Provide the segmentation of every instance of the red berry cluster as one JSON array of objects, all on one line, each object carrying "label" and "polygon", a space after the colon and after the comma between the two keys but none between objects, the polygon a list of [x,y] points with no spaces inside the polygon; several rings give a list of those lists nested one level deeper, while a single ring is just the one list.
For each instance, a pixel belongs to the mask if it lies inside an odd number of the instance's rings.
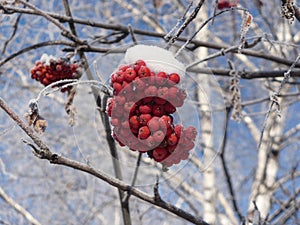
[{"label": "red berry cluster", "polygon": [[221,10],[225,8],[229,8],[237,6],[238,2],[238,0],[219,0],[218,2],[218,6],[217,6],[219,10]]},{"label": "red berry cluster", "polygon": [[[60,80],[69,79],[77,79],[81,76],[81,72],[78,64],[76,63],[71,63],[66,59],[59,58],[57,59],[51,58],[48,63],[40,61],[37,61],[35,65],[31,70],[31,78],[41,82],[42,84],[46,86],[52,83]],[[64,92],[69,90],[69,88],[65,88],[60,91]],[[66,83],[62,84],[63,85]]]},{"label": "red berry cluster", "polygon": [[186,92],[177,85],[180,83],[180,76],[176,73],[168,74],[164,72],[155,73],[149,69],[144,61],[138,60],[135,64],[119,66],[118,70],[111,75],[111,85],[114,91],[114,97],[109,100],[107,108],[107,113],[111,118],[110,122],[113,127],[113,137],[118,141],[121,146],[127,146],[134,151],[138,151],[143,153],[147,152],[148,156],[158,162],[162,162],[166,166],[177,164],[188,157],[189,150],[193,149],[197,131],[193,126],[185,128],[181,125],[174,125],[172,114],[176,112],[176,107],[181,107],[186,97]]}]

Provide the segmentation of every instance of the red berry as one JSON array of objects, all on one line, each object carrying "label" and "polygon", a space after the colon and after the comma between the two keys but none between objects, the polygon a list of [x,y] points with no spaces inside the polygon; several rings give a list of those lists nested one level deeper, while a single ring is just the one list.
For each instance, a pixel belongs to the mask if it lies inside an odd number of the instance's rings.
[{"label": "red berry", "polygon": [[50,82],[47,78],[43,78],[42,83],[43,84],[46,86],[50,84]]},{"label": "red berry", "polygon": [[183,150],[186,151],[192,150],[193,149],[195,145],[194,142],[189,140],[190,141],[186,141],[185,143],[181,145]]},{"label": "red berry", "polygon": [[168,97],[168,92],[169,92],[167,87],[162,87],[158,89],[157,92],[157,97],[164,99],[167,99]]},{"label": "red berry", "polygon": [[135,65],[137,65],[141,67],[142,66],[146,66],[146,65],[145,61],[141,60],[137,60],[135,63]]},{"label": "red berry", "polygon": [[186,91],[182,89],[180,89],[179,92],[179,98],[183,101],[186,99],[187,95]]},{"label": "red berry", "polygon": [[218,5],[218,9],[221,10],[225,8],[229,8],[229,2],[223,1],[225,2],[219,2]]},{"label": "red berry", "polygon": [[46,71],[45,76],[45,77],[49,79],[53,79],[53,75],[51,73],[47,73]]},{"label": "red berry", "polygon": [[173,86],[174,87],[170,87],[168,90],[168,95],[170,99],[171,102],[172,100],[172,99],[176,98],[179,94],[179,89],[177,87]]},{"label": "red berry", "polygon": [[176,98],[170,99],[170,101],[172,104],[173,105],[176,107],[181,107],[183,105],[184,101],[184,100],[178,97],[178,96],[174,97]]},{"label": "red berry", "polygon": [[150,86],[148,86],[145,90],[145,95],[148,96],[156,96],[157,94],[157,87],[152,85]]},{"label": "red berry", "polygon": [[185,137],[189,139],[194,141],[197,135],[197,129],[195,127],[191,126],[187,127],[186,129],[184,129],[183,133]]},{"label": "red berry", "polygon": [[150,148],[154,148],[156,144],[155,140],[154,140],[153,136],[149,136],[146,140],[146,145]]},{"label": "red berry", "polygon": [[160,129],[159,119],[160,118],[155,116],[153,117],[148,121],[147,125],[149,128],[151,132],[152,133],[153,133],[158,130]]},{"label": "red berry", "polygon": [[238,2],[238,0],[219,0],[218,3],[218,9],[221,10],[225,8],[228,8],[237,6]]},{"label": "red berry", "polygon": [[171,133],[167,138],[167,142],[169,146],[170,144],[172,146],[177,144],[178,140],[178,139],[175,133]]},{"label": "red berry", "polygon": [[114,95],[117,95],[122,89],[122,85],[119,83],[115,83],[117,82],[113,83]]},{"label": "red berry", "polygon": [[154,105],[152,111],[153,115],[156,116],[160,117],[165,114],[164,107],[161,105]]},{"label": "red berry", "polygon": [[145,77],[149,77],[150,75],[150,69],[146,66],[141,66],[139,70],[138,71],[138,76],[141,78]]},{"label": "red berry", "polygon": [[[147,104],[152,102],[153,98],[154,97],[146,97],[142,99],[144,104]],[[153,108],[153,107],[152,106],[152,108]]]},{"label": "red berry", "polygon": [[106,111],[109,117],[111,117],[113,106],[114,108],[115,103],[115,99],[114,98],[110,98],[107,103],[107,106]]},{"label": "red berry", "polygon": [[139,130],[139,126],[138,128],[131,127],[130,129],[133,134],[137,135]]},{"label": "red berry", "polygon": [[133,67],[136,72],[138,72],[141,67],[142,66],[146,66],[146,63],[142,60],[137,60]]},{"label": "red berry", "polygon": [[130,65],[120,65],[119,67],[119,71],[125,72],[127,70],[125,69],[131,68]]},{"label": "red berry", "polygon": [[62,71],[62,65],[56,65],[56,70],[58,71]]},{"label": "red berry", "polygon": [[136,78],[136,74],[135,70],[131,68],[127,68],[125,71],[125,80],[129,82],[130,82]]},{"label": "red berry", "polygon": [[139,140],[134,136],[133,135],[129,136],[125,139],[124,144],[125,142],[127,146],[132,150],[137,150],[137,147],[136,149],[138,142],[139,144]]},{"label": "red berry", "polygon": [[140,124],[143,125],[141,126],[147,125],[148,121],[150,121],[151,117],[152,118],[151,114],[141,114],[139,117]]},{"label": "red berry", "polygon": [[[122,83],[122,87],[123,89],[127,88],[127,87],[129,83],[130,82],[124,81]],[[128,87],[128,89],[129,89],[129,88]]]},{"label": "red berry", "polygon": [[163,117],[162,115],[160,119],[159,117],[159,122],[161,129],[166,130],[170,128],[171,128],[172,124],[172,119],[171,117],[167,115],[163,115]]},{"label": "red berry", "polygon": [[167,149],[169,153],[173,153],[177,147],[176,143],[175,145],[169,145],[168,144]]},{"label": "red berry", "polygon": [[178,124],[178,125],[175,126],[174,131],[177,137],[180,138],[183,130],[183,126]]},{"label": "red berry", "polygon": [[130,117],[129,121],[130,125],[130,127],[134,129],[138,129],[140,126],[140,124],[138,116],[134,115],[135,116]]},{"label": "red berry", "polygon": [[124,105],[124,111],[128,113],[135,110],[135,106],[136,107],[134,102],[130,101],[131,102],[126,102]]},{"label": "red berry", "polygon": [[156,143],[160,143],[164,140],[165,136],[165,133],[161,130],[157,130],[159,131],[154,132],[153,137]]},{"label": "red berry", "polygon": [[142,81],[144,80],[137,77],[131,82],[133,82],[132,85],[133,83],[133,88],[139,90],[143,90],[143,92],[146,85],[144,81]]},{"label": "red berry", "polygon": [[119,139],[124,143],[125,143],[127,138],[128,136],[129,138],[130,133],[128,129],[123,129],[121,128],[118,132],[121,138]]},{"label": "red berry", "polygon": [[164,109],[167,114],[171,114],[175,112],[176,112],[176,107],[171,104],[171,103],[167,101],[164,105]]},{"label": "red berry", "polygon": [[160,85],[160,86],[165,84],[167,82],[168,78],[167,74],[164,72],[159,72],[156,76],[156,84]]},{"label": "red berry", "polygon": [[156,104],[163,105],[167,102],[167,100],[159,97],[154,97],[154,99],[153,99]]},{"label": "red berry", "polygon": [[112,118],[110,122],[111,124],[111,125],[115,126],[119,126],[119,119],[115,118]]},{"label": "red berry", "polygon": [[126,100],[124,96],[120,95],[119,95],[115,97],[115,103],[118,105],[123,106],[124,105]]},{"label": "red berry", "polygon": [[152,106],[149,104],[143,104],[145,105],[140,105],[139,108],[140,113],[145,114],[151,113],[152,111]]},{"label": "red berry", "polygon": [[128,120],[125,120],[121,122],[121,127],[126,130],[130,129],[130,125]]},{"label": "red berry", "polygon": [[123,82],[125,77],[124,72],[120,71],[117,71],[114,76],[115,76],[115,81],[119,83],[122,83]]},{"label": "red berry", "polygon": [[164,159],[168,157],[168,153],[167,149],[163,148],[158,148],[160,147],[156,148],[153,151],[153,157],[155,161],[160,162],[164,160]]},{"label": "red berry", "polygon": [[150,135],[150,131],[148,127],[149,126],[142,126],[144,127],[140,127],[138,134],[138,138],[141,139],[145,139],[149,137]]},{"label": "red berry", "polygon": [[168,80],[171,81],[171,84],[175,84],[173,83],[178,84],[180,81],[180,76],[176,73],[172,73],[168,76]]}]

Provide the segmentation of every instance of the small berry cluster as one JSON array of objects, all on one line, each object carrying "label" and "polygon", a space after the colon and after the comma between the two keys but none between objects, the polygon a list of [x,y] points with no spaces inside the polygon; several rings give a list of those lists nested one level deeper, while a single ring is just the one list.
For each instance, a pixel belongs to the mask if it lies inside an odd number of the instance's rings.
[{"label": "small berry cluster", "polygon": [[180,76],[176,73],[168,74],[164,72],[153,73],[143,60],[137,60],[134,64],[120,66],[117,71],[111,75],[111,85],[114,91],[114,97],[109,100],[107,107],[108,116],[111,117],[110,123],[113,127],[113,137],[118,141],[121,146],[128,146],[131,150],[146,153],[147,151],[148,156],[158,162],[162,162],[166,166],[177,164],[182,160],[187,159],[188,153],[194,146],[194,142],[198,131],[192,126],[185,128],[181,125],[174,125],[172,114],[176,112],[176,107],[181,107],[187,95],[185,91],[177,86],[180,82]]},{"label": "small berry cluster", "polygon": [[[56,59],[56,58],[50,56],[50,57],[44,54],[41,59],[42,60],[37,61],[35,65],[31,70],[31,78],[41,82],[42,84],[46,86],[57,81],[67,79],[76,79],[80,78],[81,74],[81,69],[80,69],[78,64],[76,63],[71,63],[69,60],[61,58]],[[68,91],[71,89],[69,88],[63,88],[61,91],[63,92]],[[63,85],[66,83],[62,84]]]},{"label": "small berry cluster", "polygon": [[227,8],[236,7],[238,3],[238,0],[219,0],[218,3],[219,4],[217,6],[219,10],[221,10],[225,8]]}]

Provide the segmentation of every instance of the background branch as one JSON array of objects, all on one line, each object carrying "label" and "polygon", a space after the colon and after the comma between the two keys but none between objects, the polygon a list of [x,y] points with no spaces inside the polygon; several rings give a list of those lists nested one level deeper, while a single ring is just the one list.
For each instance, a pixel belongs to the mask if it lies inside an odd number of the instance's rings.
[{"label": "background branch", "polygon": [[27,221],[33,225],[40,225],[42,224],[29,213],[31,212],[29,212],[19,204],[7,195],[4,190],[0,186],[0,197],[8,204],[12,207],[19,213],[26,218]]}]

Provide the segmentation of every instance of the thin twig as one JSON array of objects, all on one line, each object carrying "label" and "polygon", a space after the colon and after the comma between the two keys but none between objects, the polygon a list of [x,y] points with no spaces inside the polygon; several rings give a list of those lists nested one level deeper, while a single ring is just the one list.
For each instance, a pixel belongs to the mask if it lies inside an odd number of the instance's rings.
[{"label": "thin twig", "polygon": [[138,172],[139,170],[140,165],[141,161],[142,153],[139,153],[138,158],[137,160],[135,169],[131,184],[131,186],[135,186],[136,181]]},{"label": "thin twig", "polygon": [[[35,218],[24,208],[14,200],[6,194],[4,190],[0,187],[0,198],[1,198],[8,204],[12,207],[19,213],[26,218],[26,219],[30,224],[35,225],[41,225],[41,223]],[[1,225],[1,220],[0,223]]]},{"label": "thin twig", "polygon": [[[126,32],[128,32],[128,27],[118,24],[99,23],[94,21],[75,18],[70,18],[70,17],[57,14],[49,12],[45,12],[49,15],[54,18],[59,20],[61,22],[65,22],[72,21],[79,24],[111,30],[116,30]],[[262,52],[248,49],[243,49],[241,52],[242,54],[255,57],[264,59],[275,62],[281,64],[290,66],[293,62],[291,60],[273,55],[269,54],[266,54]],[[205,47],[213,49],[219,49],[217,50],[226,49],[231,46],[224,44],[220,44],[213,42],[209,42],[198,40],[191,40],[195,48],[201,47]],[[146,30],[138,29],[132,29],[135,34],[147,36],[151,37],[164,38],[165,33],[154,32]],[[10,6],[5,6],[5,11],[22,13],[36,15],[42,16],[35,11],[28,9],[23,9],[18,7]],[[81,51],[90,52],[107,52],[111,49],[98,48],[86,46],[86,42],[81,49]],[[178,37],[176,41],[181,41],[185,42],[189,39],[186,37]],[[123,52],[127,49],[121,50],[123,51],[116,50],[113,52]],[[300,63],[297,63],[295,67],[300,68]],[[238,53],[238,51],[234,49],[233,53]],[[74,49],[70,50],[74,52]],[[65,50],[68,51],[68,49]]]},{"label": "thin twig", "polygon": [[8,62],[12,59],[20,55],[29,51],[34,50],[38,48],[55,45],[64,45],[72,47],[75,47],[75,44],[70,42],[58,40],[54,41],[47,41],[35,44],[28,47],[22,49],[12,54],[4,59],[0,61],[0,67],[4,65],[4,64]]},{"label": "thin twig", "polygon": [[176,29],[178,29],[179,25],[183,22],[188,12],[193,4],[193,1],[191,1],[185,11],[181,18],[179,19],[178,20],[176,24],[169,32],[169,33],[164,36],[164,39],[167,41],[171,40],[170,39],[173,35]]},{"label": "thin twig", "polygon": [[[212,20],[216,17],[226,12],[232,11],[235,10],[240,10],[248,12],[246,11],[248,10],[241,8],[230,8],[232,9],[227,9],[220,12],[216,14],[209,18],[200,25],[200,26],[193,34],[185,43],[176,53],[175,56],[176,58],[186,46],[192,42],[192,41],[201,30]],[[241,51],[238,52],[241,53]]]},{"label": "thin twig", "polygon": [[193,12],[191,14],[180,27],[175,34],[168,42],[166,49],[169,49],[172,44],[178,39],[181,34],[185,29],[196,17],[198,13],[205,1],[206,0],[200,0]]},{"label": "thin twig", "polygon": [[[300,54],[299,54],[294,62],[290,67],[288,71],[284,73],[284,78],[281,83],[277,91],[272,96],[275,98],[280,94],[283,87],[289,79],[291,75],[292,70],[296,67],[295,66],[300,59]],[[258,150],[260,149],[262,142],[264,134],[265,128],[266,130],[267,122],[271,112],[274,105],[277,104],[276,101],[271,99],[272,101],[270,105],[266,115],[265,118],[262,129],[260,137],[258,146]]]},{"label": "thin twig", "polygon": [[[135,185],[136,181],[140,165],[142,156],[142,153],[139,152],[138,158],[136,164],[135,170],[132,178],[131,185],[133,188]],[[128,202],[131,195],[130,191],[129,191],[126,197],[123,201],[124,202]]]},{"label": "thin twig", "polygon": [[[38,95],[34,100],[37,104],[39,102],[42,96],[45,96],[58,91],[62,89],[71,87],[77,85],[88,85],[94,88],[100,89],[102,92],[110,96],[112,92],[110,88],[106,85],[98,81],[94,80],[86,80],[68,79],[64,79],[52,83],[45,87],[40,91]],[[59,87],[55,87],[58,85],[60,85]]]},{"label": "thin twig", "polygon": [[225,153],[227,145],[228,126],[230,111],[228,108],[226,111],[226,118],[225,131],[221,148],[220,156],[224,173],[225,175],[228,187],[231,196],[230,200],[231,199],[234,209],[238,216],[241,221],[243,217],[243,216],[237,204],[235,192],[233,188],[231,177],[225,158]]},{"label": "thin twig", "polygon": [[78,38],[78,37],[73,34],[52,17],[50,15],[34,6],[34,5],[26,1],[21,0],[17,0],[15,1],[21,3],[29,8],[30,8],[35,11],[42,16],[58,27],[62,32],[62,35],[72,40],[76,43],[83,45],[87,43],[86,42],[79,39]]},{"label": "thin twig", "polygon": [[135,45],[137,45],[138,44],[136,38],[134,34],[134,32],[131,25],[129,23],[128,28],[129,32],[131,37],[134,44]]},{"label": "thin twig", "polygon": [[[244,71],[237,71],[239,75],[242,79],[250,79],[269,78],[284,77],[284,72],[285,74],[286,70],[266,70],[252,71],[248,71],[242,70]],[[208,74],[222,76],[230,76],[230,69],[216,68],[202,68],[198,67],[196,68],[191,68],[186,71],[189,72],[197,73],[202,74],[200,73]],[[298,70],[295,70],[291,71],[290,76],[293,77],[300,77],[300,70],[296,69]]]},{"label": "thin twig", "polygon": [[157,175],[156,180],[156,182],[154,186],[154,198],[156,202],[161,202],[162,200],[159,193],[159,178]]},{"label": "thin twig", "polygon": [[[118,43],[122,40],[126,38],[128,36],[129,32],[118,31],[114,31],[106,35],[107,36],[96,35],[93,37],[92,37],[94,40],[90,42],[89,41],[89,45],[91,45],[97,42],[103,44],[111,44]],[[107,40],[112,37],[114,37],[115,38],[111,40]]]},{"label": "thin twig", "polygon": [[13,26],[14,29],[8,40],[5,41],[2,51],[2,55],[4,54],[9,43],[14,37],[17,32],[18,28],[18,25],[21,18],[22,14],[19,14],[17,17],[17,18]]},{"label": "thin twig", "polygon": [[[201,63],[215,58],[219,56],[223,56],[229,52],[231,52],[238,49],[239,45],[234,45],[236,46],[232,46],[226,49],[222,49],[218,52],[212,54],[203,59],[195,60],[197,61],[193,62],[186,66],[186,69],[188,69],[196,65]],[[180,53],[179,51],[178,55]]]}]

